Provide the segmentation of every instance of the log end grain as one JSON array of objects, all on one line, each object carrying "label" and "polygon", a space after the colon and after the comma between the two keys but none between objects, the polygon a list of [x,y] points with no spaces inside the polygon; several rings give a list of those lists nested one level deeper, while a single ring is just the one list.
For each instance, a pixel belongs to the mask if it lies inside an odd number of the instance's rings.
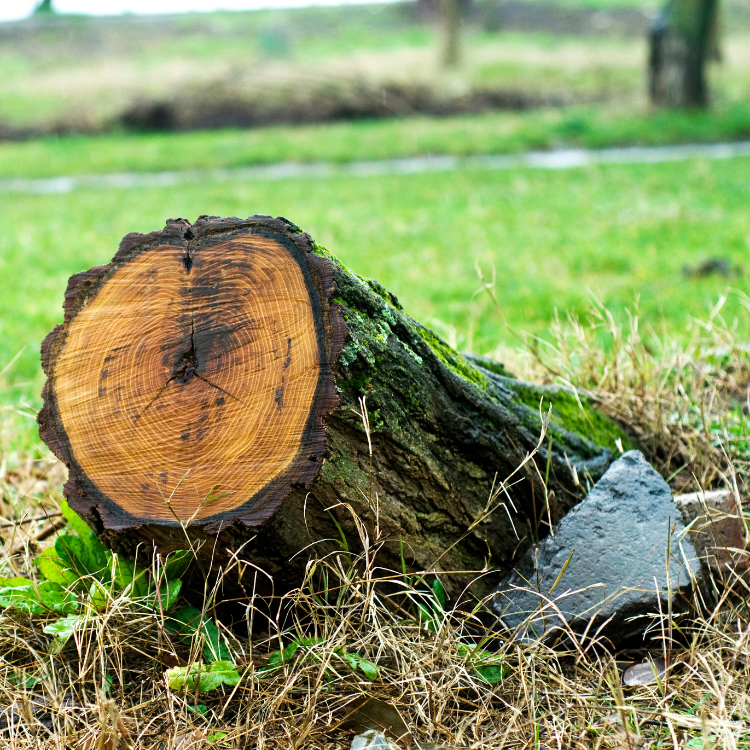
[{"label": "log end grain", "polygon": [[285,220],[258,216],[245,220],[202,217],[194,224],[173,219],[162,232],[126,236],[112,262],[72,277],[66,294],[64,322],[47,337],[42,348],[42,363],[47,376],[39,422],[41,436],[71,470],[65,493],[72,507],[101,532],[159,526],[163,547],[178,546],[184,525],[208,531],[232,523],[257,528],[270,518],[293,487],[304,487],[318,475],[327,448],[323,419],[338,403],[331,368],[343,344],[346,331],[337,305],[329,303],[334,290],[330,262],[312,254],[310,238]]}]

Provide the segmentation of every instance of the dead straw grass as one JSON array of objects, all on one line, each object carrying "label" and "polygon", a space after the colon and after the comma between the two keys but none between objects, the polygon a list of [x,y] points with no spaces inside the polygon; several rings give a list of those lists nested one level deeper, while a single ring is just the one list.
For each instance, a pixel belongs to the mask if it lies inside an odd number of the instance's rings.
[{"label": "dead straw grass", "polygon": [[[557,383],[590,393],[603,411],[619,421],[677,493],[723,486],[744,491],[750,460],[750,341],[747,337],[747,322],[725,321],[721,314],[728,296],[722,295],[705,320],[691,320],[687,343],[660,335],[652,329],[642,331],[637,309],[628,312],[627,326],[618,325],[611,311],[594,298],[585,323],[572,315],[563,320],[557,314],[551,326],[552,341],[528,337],[523,358],[524,375],[542,382]],[[750,311],[750,297],[735,291],[746,308]]]},{"label": "dead straw grass", "polygon": [[[573,635],[567,647],[522,644],[488,630],[477,607],[464,598],[446,612],[437,605],[429,570],[420,577],[378,568],[378,533],[358,521],[363,555],[340,554],[310,561],[302,587],[266,605],[252,597],[224,609],[219,604],[222,577],[236,576],[239,559],[219,576],[219,583],[205,592],[204,610],[217,613],[242,678],[238,685],[200,694],[169,689],[166,668],[191,663],[200,653],[200,643],[188,646],[174,640],[164,627],[164,614],[127,595],[112,596],[104,611],[92,614],[61,654],[50,656],[50,639],[41,629],[51,619],[7,610],[0,614],[0,748],[76,748],[81,750],[222,748],[349,748],[353,722],[391,725],[399,747],[526,748],[530,750],[678,748],[737,750],[750,745],[750,621],[746,605],[748,586],[738,579],[724,588],[716,604],[694,603],[698,615],[690,623],[665,627],[654,621],[655,640],[639,651],[612,653],[596,643],[578,643]],[[657,356],[642,340],[635,315],[624,335],[606,310],[597,307],[590,326],[557,322],[555,344],[532,348],[528,370],[591,391],[605,410],[626,424],[677,488],[727,483],[744,493],[747,466],[742,431],[749,374],[747,349],[719,319],[719,309],[700,329],[702,339],[687,350],[674,345]],[[32,558],[48,542],[37,537],[53,524],[60,496],[58,467],[52,461],[36,461],[4,473],[0,526],[3,543],[0,573],[35,576]],[[668,673],[652,684],[630,687],[622,685],[622,669],[648,655],[670,655]],[[477,672],[481,651],[490,652],[506,671],[501,681],[489,684]],[[265,671],[270,653],[302,638],[307,639],[279,669]],[[350,667],[343,653],[361,656],[380,667],[375,680]],[[611,338],[609,349],[601,347],[602,332]],[[433,616],[419,616],[420,605]]]}]

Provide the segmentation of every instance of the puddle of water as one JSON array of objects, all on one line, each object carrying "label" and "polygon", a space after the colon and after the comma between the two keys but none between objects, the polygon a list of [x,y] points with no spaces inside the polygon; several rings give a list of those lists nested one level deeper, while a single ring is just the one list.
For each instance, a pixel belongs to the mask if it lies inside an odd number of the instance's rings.
[{"label": "puddle of water", "polygon": [[696,158],[721,159],[750,156],[750,140],[736,143],[695,144],[659,147],[635,147],[594,150],[570,149],[514,155],[484,155],[462,158],[450,156],[421,157],[342,164],[285,162],[271,165],[230,169],[173,171],[154,173],[123,173],[31,179],[20,178],[0,180],[0,193],[58,194],[67,193],[79,188],[112,189],[127,189],[143,187],[163,187],[196,182],[215,183],[234,181],[273,180],[307,177],[401,175],[434,172],[447,172],[465,168],[493,170],[524,168],[555,170],[577,168],[593,164],[652,163],[687,160]]}]

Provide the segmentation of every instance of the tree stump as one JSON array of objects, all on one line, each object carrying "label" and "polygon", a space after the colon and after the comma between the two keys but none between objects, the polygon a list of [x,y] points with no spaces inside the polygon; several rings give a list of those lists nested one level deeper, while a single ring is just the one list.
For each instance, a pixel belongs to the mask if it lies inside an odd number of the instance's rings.
[{"label": "tree stump", "polygon": [[[171,219],[163,231],[126,236],[111,263],[73,276],[65,296],[64,320],[42,343],[42,363],[47,377],[39,419],[41,437],[69,469],[65,498],[111,548],[131,556],[142,543],[165,552],[186,547],[188,537],[206,559],[224,560],[241,549],[240,557],[266,570],[280,587],[298,584],[310,550],[328,552],[360,543],[351,513],[357,513],[382,544],[379,561],[389,567],[461,571],[446,582],[454,593],[487,566],[498,571],[484,581],[487,588],[548,525],[583,496],[586,484],[599,478],[619,450],[630,446],[626,435],[581,395],[557,388],[543,388],[510,378],[497,363],[464,357],[406,314],[395,297],[376,282],[359,278],[287,220],[257,215],[246,220],[200,217],[195,224]],[[552,404],[552,423],[538,455],[497,492],[539,442],[543,412]]]}]

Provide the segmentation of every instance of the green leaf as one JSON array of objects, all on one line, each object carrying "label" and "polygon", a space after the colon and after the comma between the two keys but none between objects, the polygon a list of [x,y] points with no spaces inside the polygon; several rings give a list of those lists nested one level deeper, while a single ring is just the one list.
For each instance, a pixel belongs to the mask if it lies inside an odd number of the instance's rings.
[{"label": "green leaf", "polygon": [[201,611],[194,607],[183,607],[176,612],[166,621],[165,626],[168,632],[179,637],[181,641],[187,645],[191,642],[192,638],[198,630],[202,615]]},{"label": "green leaf", "polygon": [[43,551],[35,561],[44,577],[50,582],[67,587],[76,585],[79,581],[79,577],[75,571],[71,570],[59,556],[55,547],[49,547]]},{"label": "green leaf", "polygon": [[153,594],[146,598],[145,603],[149,608],[154,609],[158,607],[161,611],[165,611],[171,608],[178,599],[182,584],[179,579],[174,581],[165,581],[159,588],[158,596]]},{"label": "green leaf", "polygon": [[69,505],[67,500],[63,499],[61,503],[61,511],[63,515],[75,532],[82,538],[86,538],[92,531],[88,525]]},{"label": "green leaf", "polygon": [[208,665],[199,662],[188,667],[177,667],[167,670],[167,677],[170,688],[174,690],[181,690],[184,686],[189,691],[193,691],[197,688],[200,692],[213,690],[223,685],[234,686],[238,684],[240,676],[232,662],[220,660]]},{"label": "green leaf", "polygon": [[76,614],[65,617],[51,623],[46,624],[43,628],[43,633],[59,637],[69,637],[74,633],[80,623],[84,621],[84,616]]},{"label": "green leaf", "polygon": [[102,583],[93,579],[86,600],[87,604],[96,612],[100,612],[104,610],[109,600],[108,592]]},{"label": "green leaf", "polygon": [[107,570],[109,561],[112,557],[112,553],[100,541],[95,532],[90,530],[88,536],[83,539],[89,553],[91,561],[93,562],[93,571],[101,575]]},{"label": "green leaf", "polygon": [[[176,635],[186,644],[190,644],[196,635],[204,640],[204,656],[209,661],[223,660],[232,661],[232,655],[225,642],[216,623],[211,620],[202,617],[202,613],[198,609],[191,607],[186,607],[179,610],[167,624],[168,630]],[[181,584],[180,580],[171,585]]]},{"label": "green leaf", "polygon": [[11,682],[16,685],[23,688],[30,689],[37,685],[40,680],[36,676],[12,673],[7,676]]},{"label": "green leaf", "polygon": [[55,612],[66,613],[74,611],[78,606],[74,597],[57,583],[46,581],[39,584],[32,584],[24,586],[17,586],[0,588],[0,607],[17,609],[33,614],[44,614],[51,611]]},{"label": "green leaf", "polygon": [[501,681],[507,672],[506,667],[501,664],[500,657],[487,651],[479,649],[477,646],[470,644],[457,644],[457,650],[462,658],[466,660],[467,666],[484,681],[493,684]]},{"label": "green leaf", "polygon": [[270,667],[278,666],[291,660],[294,656],[297,650],[301,644],[296,639],[279,651],[276,651],[270,654],[267,666]]},{"label": "green leaf", "polygon": [[359,666],[362,671],[369,680],[373,680],[377,679],[379,672],[379,667],[375,664],[369,661],[364,659],[359,659]]},{"label": "green leaf", "polygon": [[484,666],[478,666],[473,669],[481,679],[491,684],[501,682],[505,675],[506,671],[502,665],[488,665]]},{"label": "green leaf", "polygon": [[83,559],[88,557],[88,551],[84,542],[80,537],[65,534],[58,536],[55,542],[54,548],[58,556],[63,562],[65,566],[75,571],[81,576],[90,572]]},{"label": "green leaf", "polygon": [[205,716],[208,712],[208,708],[205,704],[199,703],[196,706],[188,705],[187,706],[188,711],[196,715]]},{"label": "green leaf", "polygon": [[55,542],[54,548],[63,565],[75,573],[79,579],[87,575],[99,573],[102,569],[95,556],[81,537],[69,535],[59,535]]},{"label": "green leaf", "polygon": [[69,639],[85,620],[85,615],[71,615],[43,626],[43,633],[55,636],[50,647],[50,653],[54,655],[61,652]]},{"label": "green leaf", "polygon": [[418,615],[420,625],[426,626],[431,632],[437,632],[438,628],[434,612],[424,605],[418,602],[417,601]]},{"label": "green leaf", "polygon": [[92,530],[88,529],[88,533],[83,536],[74,536],[67,534],[58,536],[54,545],[55,551],[66,567],[76,572],[79,578],[86,575],[95,575],[101,580],[111,554],[100,542]]},{"label": "green leaf", "polygon": [[164,576],[169,580],[173,580],[180,579],[184,574],[193,560],[192,552],[188,550],[177,550],[168,557],[163,569]]},{"label": "green leaf", "polygon": [[359,654],[346,652],[338,650],[337,651],[347,663],[351,669],[355,671],[359,668],[371,681],[377,678],[379,670],[378,666],[360,656]]},{"label": "green leaf", "polygon": [[214,733],[207,737],[207,742],[214,742],[222,740],[228,737],[228,733],[219,731]]},{"label": "green leaf", "polygon": [[131,587],[130,592],[132,596],[140,598],[147,595],[149,590],[148,577],[148,573],[146,570],[139,568],[131,561],[117,554],[115,561],[113,575],[114,582],[119,588],[124,589]]},{"label": "green leaf", "polygon": [[446,597],[444,588],[437,576],[433,582],[432,587],[433,593],[437,603],[439,604],[441,611],[445,611],[446,603]]},{"label": "green leaf", "polygon": [[21,577],[7,578],[0,575],[0,588],[17,587],[24,586],[33,585],[31,580],[26,578]]},{"label": "green leaf", "polygon": [[[302,637],[294,640],[281,650],[273,652],[269,655],[268,661],[266,665],[255,670],[259,673],[275,669],[292,660],[297,653],[300,647],[305,647],[317,644],[323,642],[324,638],[306,638]],[[320,660],[319,656],[308,651],[304,654],[302,658],[309,658]],[[351,665],[348,655],[339,649],[335,651],[338,653]],[[356,670],[356,665],[351,667]]]},{"label": "green leaf", "polygon": [[205,624],[204,630],[206,634],[206,645],[204,649],[204,656],[213,660],[219,660],[232,661],[232,655],[221,635],[219,628],[213,621],[209,620]]}]

